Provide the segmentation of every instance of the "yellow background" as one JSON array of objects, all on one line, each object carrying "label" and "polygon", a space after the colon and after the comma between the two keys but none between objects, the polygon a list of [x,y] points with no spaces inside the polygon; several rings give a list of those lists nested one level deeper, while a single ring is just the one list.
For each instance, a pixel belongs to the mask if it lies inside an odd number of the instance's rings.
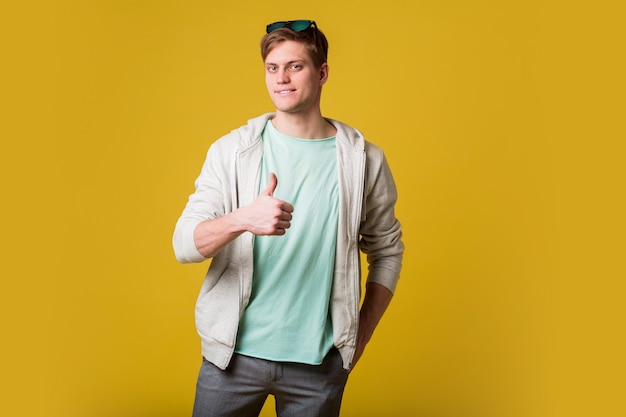
[{"label": "yellow background", "polygon": [[171,250],[171,234],[211,142],[256,115],[272,109],[264,87],[258,44],[266,23],[282,19],[314,18],[330,40],[330,79],[323,96],[323,114],[356,126],[386,151],[400,191],[397,213],[405,228],[406,258],[398,293],[347,387],[342,416],[510,417],[625,416],[624,269],[624,15],[614,2],[500,1],[361,1],[320,0],[315,2],[99,0],[25,3],[4,7],[1,16],[2,68],[1,157],[2,215],[0,316],[2,321],[0,415],[11,416],[92,417],[162,417],[190,415],[201,352],[193,321],[193,306],[207,265],[178,265]]}]

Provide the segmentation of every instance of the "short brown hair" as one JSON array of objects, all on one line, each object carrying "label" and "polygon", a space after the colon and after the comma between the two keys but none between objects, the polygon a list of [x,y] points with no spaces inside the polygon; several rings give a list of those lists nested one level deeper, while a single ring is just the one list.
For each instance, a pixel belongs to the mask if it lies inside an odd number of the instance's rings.
[{"label": "short brown hair", "polygon": [[286,27],[277,29],[265,35],[261,41],[261,55],[264,62],[267,56],[279,43],[290,40],[304,43],[315,66],[319,68],[327,62],[328,46],[328,42],[324,34],[315,26],[313,26],[303,31],[294,31]]}]

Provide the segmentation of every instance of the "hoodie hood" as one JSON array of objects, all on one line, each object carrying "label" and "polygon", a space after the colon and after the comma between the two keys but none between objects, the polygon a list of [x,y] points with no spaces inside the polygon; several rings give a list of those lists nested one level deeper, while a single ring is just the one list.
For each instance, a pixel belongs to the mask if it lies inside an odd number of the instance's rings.
[{"label": "hoodie hood", "polygon": [[[243,149],[256,144],[261,138],[262,133],[267,121],[275,117],[275,113],[271,112],[248,120],[247,124],[233,131],[233,133],[238,135]],[[324,118],[337,129],[336,138],[356,150],[365,150],[365,142],[363,134],[360,131],[334,119]]]}]

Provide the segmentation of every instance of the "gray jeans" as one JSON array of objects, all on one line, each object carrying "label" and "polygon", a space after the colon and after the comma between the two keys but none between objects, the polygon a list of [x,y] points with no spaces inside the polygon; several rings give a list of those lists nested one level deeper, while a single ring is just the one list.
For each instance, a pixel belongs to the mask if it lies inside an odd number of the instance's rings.
[{"label": "gray jeans", "polygon": [[349,373],[343,369],[341,356],[334,347],[328,354],[321,365],[311,365],[269,361],[235,354],[226,370],[221,370],[204,359],[198,379],[193,413],[193,417],[237,417],[258,416],[268,395],[274,395],[276,402],[276,412],[278,417],[329,417],[338,416],[344,389]]}]

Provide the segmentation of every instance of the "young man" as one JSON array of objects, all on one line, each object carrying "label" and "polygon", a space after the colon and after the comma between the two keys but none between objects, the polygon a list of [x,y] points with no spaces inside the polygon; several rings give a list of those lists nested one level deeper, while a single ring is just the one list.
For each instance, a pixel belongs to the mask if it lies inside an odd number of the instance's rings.
[{"label": "young man", "polygon": [[[197,384],[193,416],[258,416],[268,395],[275,395],[278,416],[338,416],[348,372],[355,366],[389,303],[399,277],[403,250],[400,225],[395,217],[396,187],[381,149],[365,141],[360,132],[344,124],[321,116],[320,96],[329,74],[326,38],[313,21],[301,20],[271,23],[261,43],[267,89],[276,111],[256,118],[215,142],[210,148],[195,188],[176,226],[173,243],[179,262],[199,262],[213,258],[196,304],[196,325],[202,341],[203,362]],[[369,267],[364,301],[360,309],[360,248],[367,256]]]}]

